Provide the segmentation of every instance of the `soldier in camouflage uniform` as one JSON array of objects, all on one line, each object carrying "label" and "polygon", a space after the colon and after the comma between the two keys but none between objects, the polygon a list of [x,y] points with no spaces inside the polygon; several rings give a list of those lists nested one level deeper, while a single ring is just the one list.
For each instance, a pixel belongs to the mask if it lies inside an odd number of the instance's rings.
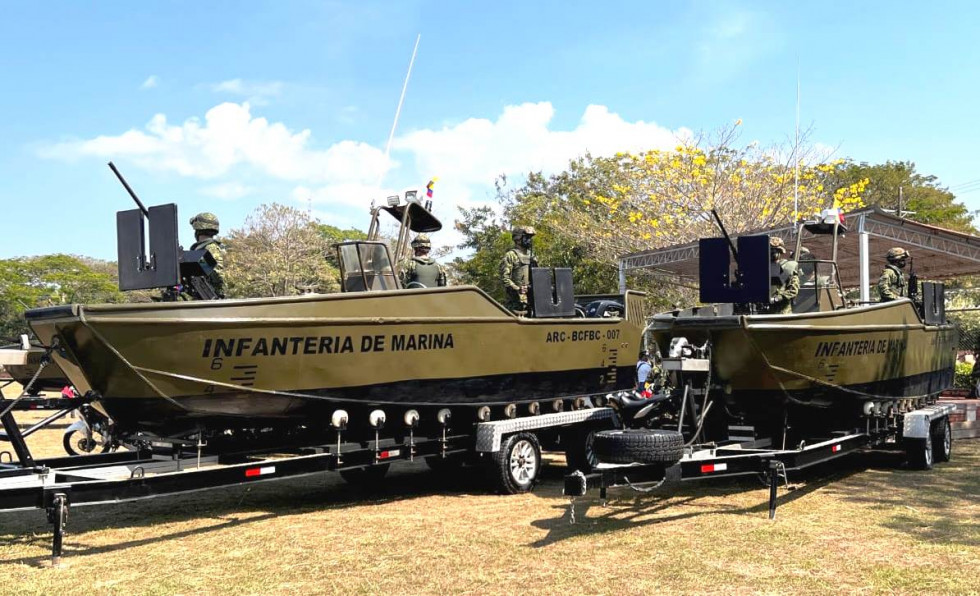
[{"label": "soldier in camouflage uniform", "polygon": [[427,234],[420,233],[411,242],[414,252],[414,256],[404,267],[401,278],[403,288],[434,287],[442,287],[447,285],[447,275],[444,267],[428,256],[431,249],[431,243]]},{"label": "soldier in camouflage uniform", "polygon": [[530,283],[530,268],[537,265],[532,251],[534,228],[529,226],[516,226],[511,232],[514,245],[504,256],[500,266],[500,277],[505,289],[507,300],[506,307],[516,314],[524,317],[528,312],[528,290]]},{"label": "soldier in camouflage uniform", "polygon": [[213,256],[217,265],[208,280],[219,298],[224,298],[223,262],[224,250],[222,243],[216,237],[219,231],[219,220],[214,213],[204,212],[196,215],[190,219],[190,225],[194,228],[195,242],[189,250],[196,250],[205,249]]},{"label": "soldier in camouflage uniform", "polygon": [[880,277],[877,286],[881,302],[887,302],[908,296],[908,286],[902,271],[911,255],[908,251],[900,247],[889,249],[886,255],[887,264]]},{"label": "soldier in camouflage uniform", "polygon": [[775,236],[770,236],[770,253],[771,257],[770,274],[770,300],[767,314],[792,314],[793,302],[799,293],[800,285],[798,266],[796,261],[783,258],[786,252],[783,240]]}]

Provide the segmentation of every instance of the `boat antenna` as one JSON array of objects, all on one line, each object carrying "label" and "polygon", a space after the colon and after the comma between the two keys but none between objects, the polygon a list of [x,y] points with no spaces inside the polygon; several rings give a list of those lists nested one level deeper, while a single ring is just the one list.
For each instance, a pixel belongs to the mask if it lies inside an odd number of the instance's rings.
[{"label": "boat antenna", "polygon": [[794,228],[799,219],[798,212],[798,194],[799,162],[799,138],[800,116],[800,75],[799,56],[797,56],[797,77],[796,100],[795,140],[793,155],[794,161]]},{"label": "boat antenna", "polygon": [[404,99],[419,45],[421,35],[418,33],[414,47],[406,76],[404,81],[393,122],[385,148],[384,158],[384,163],[385,167],[379,175],[377,186],[380,186],[384,178],[386,172],[391,146],[396,129]]}]

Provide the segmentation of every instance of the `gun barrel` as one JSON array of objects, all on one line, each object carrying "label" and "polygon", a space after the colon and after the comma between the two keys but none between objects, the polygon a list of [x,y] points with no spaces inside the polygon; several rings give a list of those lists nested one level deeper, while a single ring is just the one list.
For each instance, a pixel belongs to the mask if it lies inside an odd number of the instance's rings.
[{"label": "gun barrel", "polygon": [[111,161],[107,164],[136,203],[138,207],[141,211],[144,217],[149,218],[148,211],[136,194],[119,171]]},{"label": "gun barrel", "polygon": [[734,243],[728,233],[715,209],[712,207],[711,212],[717,224],[724,236],[728,243],[732,253],[736,260],[738,259],[737,249]]}]

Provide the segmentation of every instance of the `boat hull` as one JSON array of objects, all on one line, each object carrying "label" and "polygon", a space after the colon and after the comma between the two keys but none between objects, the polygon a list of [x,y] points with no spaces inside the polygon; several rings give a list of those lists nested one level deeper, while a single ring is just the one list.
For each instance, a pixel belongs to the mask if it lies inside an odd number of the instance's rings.
[{"label": "boat hull", "polygon": [[711,342],[711,366],[715,384],[722,387],[728,401],[738,409],[758,415],[782,411],[781,404],[807,405],[835,409],[841,413],[859,413],[866,401],[932,398],[952,383],[957,331],[950,325],[924,325],[911,300],[893,302],[835,311],[784,315],[746,315],[673,317],[659,316],[653,332],[662,350],[666,351],[673,337],[685,337],[692,343]]},{"label": "boat hull", "polygon": [[405,409],[469,408],[540,402],[544,412],[552,400],[602,393],[631,386],[643,322],[641,295],[627,294],[627,316],[621,318],[529,319],[516,317],[475,287],[173,304],[78,306],[31,311],[27,317],[36,334],[46,343],[57,341],[65,357],[79,364],[64,369],[79,389],[98,392],[108,413],[124,429],[154,429],[162,433],[198,426],[215,427],[290,422],[324,424],[338,407],[356,414],[375,407],[390,408],[389,417]]}]

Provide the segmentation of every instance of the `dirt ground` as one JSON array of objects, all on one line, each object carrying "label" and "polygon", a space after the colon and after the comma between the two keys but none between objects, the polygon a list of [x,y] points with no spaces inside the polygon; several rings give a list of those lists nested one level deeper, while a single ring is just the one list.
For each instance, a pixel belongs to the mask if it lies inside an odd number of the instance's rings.
[{"label": "dirt ground", "polygon": [[[569,501],[561,495],[562,457],[549,457],[541,485],[530,495],[502,496],[487,493],[479,468],[441,477],[420,463],[393,467],[385,486],[374,492],[360,492],[331,475],[221,489],[146,501],[71,509],[63,566],[49,569],[51,533],[43,511],[0,512],[0,593],[101,593],[426,593],[734,593],[977,593],[980,555],[980,440],[955,443],[953,461],[928,472],[906,470],[897,458],[880,454],[861,455],[791,478],[793,490],[781,489],[777,519],[767,520],[767,490],[758,481],[688,484],[659,495],[638,496],[627,490],[614,491],[606,508],[593,499],[580,500],[575,510],[576,524],[569,524]],[[61,435],[69,419],[29,438],[37,456],[62,455]],[[40,419],[39,412],[17,415],[22,423]]]}]

